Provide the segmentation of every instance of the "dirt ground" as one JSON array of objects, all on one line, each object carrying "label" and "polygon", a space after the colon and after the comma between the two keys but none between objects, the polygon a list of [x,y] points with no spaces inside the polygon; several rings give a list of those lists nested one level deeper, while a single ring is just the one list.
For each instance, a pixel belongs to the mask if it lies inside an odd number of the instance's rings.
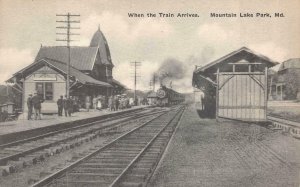
[{"label": "dirt ground", "polygon": [[150,186],[180,186],[184,187],[189,186],[218,186],[233,187],[250,186],[264,187],[289,186],[298,187],[300,179],[300,140],[291,137],[279,131],[273,131],[264,127],[253,124],[247,124],[239,122],[228,122],[218,123],[213,119],[200,119],[198,116],[194,106],[190,106],[184,114],[182,121],[154,175],[150,181]]}]

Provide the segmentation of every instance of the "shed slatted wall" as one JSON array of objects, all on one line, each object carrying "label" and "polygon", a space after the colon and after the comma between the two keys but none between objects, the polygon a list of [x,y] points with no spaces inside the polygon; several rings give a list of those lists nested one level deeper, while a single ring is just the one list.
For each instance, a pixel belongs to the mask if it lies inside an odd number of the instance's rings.
[{"label": "shed slatted wall", "polygon": [[218,73],[218,90],[217,117],[242,120],[247,121],[266,121],[266,95],[265,91],[267,86],[266,75],[263,73],[253,73],[248,73]]}]

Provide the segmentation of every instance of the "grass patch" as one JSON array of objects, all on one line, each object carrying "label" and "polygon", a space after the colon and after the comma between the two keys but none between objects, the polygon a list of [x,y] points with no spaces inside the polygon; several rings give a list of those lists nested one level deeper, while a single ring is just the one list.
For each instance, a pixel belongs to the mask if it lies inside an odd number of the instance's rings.
[{"label": "grass patch", "polygon": [[296,106],[281,106],[283,107],[278,106],[270,107],[268,109],[268,115],[270,115],[284,118],[289,119],[291,120],[300,122],[300,108]]}]

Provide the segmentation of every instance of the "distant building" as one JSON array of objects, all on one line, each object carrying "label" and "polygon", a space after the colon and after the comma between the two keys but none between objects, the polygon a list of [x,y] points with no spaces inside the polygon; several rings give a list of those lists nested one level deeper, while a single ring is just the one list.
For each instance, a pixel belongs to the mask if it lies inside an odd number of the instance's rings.
[{"label": "distant building", "polygon": [[[89,47],[71,47],[70,52],[71,65],[70,70],[70,95],[77,97],[83,106],[87,97],[91,98],[99,95],[108,96],[122,93],[126,87],[114,79],[112,73],[114,65],[113,65],[108,44],[103,34],[99,28],[93,36]],[[42,112],[47,113],[57,112],[56,100],[62,95],[65,95],[66,89],[67,61],[68,63],[68,50],[66,47],[58,46],[41,46],[41,47],[33,63],[17,72],[6,82],[13,84],[15,88],[21,91],[23,95],[23,109],[27,110],[26,101],[27,96],[36,92],[45,100],[42,104]]]},{"label": "distant building", "polygon": [[149,105],[155,105],[157,102],[157,97],[158,99],[156,92],[152,91],[150,91],[147,96],[148,101]]},{"label": "distant building", "polygon": [[296,99],[300,88],[300,58],[292,58],[281,63],[277,73],[274,73],[269,77],[271,86],[270,89],[271,94],[270,95],[270,99],[277,100],[283,100]]}]

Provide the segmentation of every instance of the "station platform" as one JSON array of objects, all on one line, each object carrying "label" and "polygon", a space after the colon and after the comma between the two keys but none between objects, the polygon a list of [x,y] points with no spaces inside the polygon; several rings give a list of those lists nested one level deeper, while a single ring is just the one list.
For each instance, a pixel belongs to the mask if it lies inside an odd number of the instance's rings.
[{"label": "station platform", "polygon": [[299,186],[300,182],[300,141],[290,136],[279,131],[272,130],[256,124],[249,124],[232,121],[228,121],[219,123],[214,119],[203,119],[199,117],[195,106],[190,105],[183,115],[181,121],[166,150],[148,186],[181,187],[209,186],[210,187],[238,187],[242,186],[246,187],[285,186]]},{"label": "station platform", "polygon": [[92,122],[93,121],[102,119],[118,114],[126,113],[132,111],[138,111],[149,106],[137,106],[130,108],[116,111],[100,110],[96,110],[84,111],[73,113],[71,117],[60,116],[56,115],[43,115],[41,120],[27,120],[27,117],[21,115],[17,121],[1,122],[0,125],[0,145],[26,138],[31,138],[29,137],[37,136],[42,133],[47,133],[52,131],[59,130],[66,128],[72,125],[72,126],[76,123]]}]

